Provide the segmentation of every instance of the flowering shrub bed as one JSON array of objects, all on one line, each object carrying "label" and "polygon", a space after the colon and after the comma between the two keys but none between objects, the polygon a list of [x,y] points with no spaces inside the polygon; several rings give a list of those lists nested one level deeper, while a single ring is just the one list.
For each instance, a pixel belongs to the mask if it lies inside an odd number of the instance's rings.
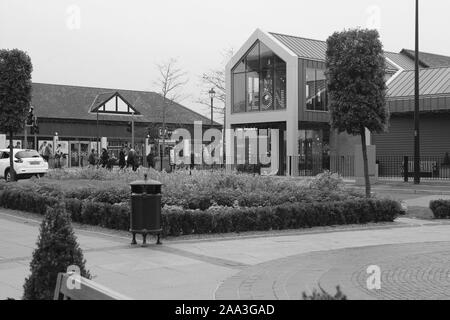
[{"label": "flowering shrub bed", "polygon": [[232,173],[203,171],[193,171],[191,176],[189,172],[163,173],[153,170],[138,173],[130,172],[112,172],[100,169],[86,169],[75,171],[66,171],[60,170],[50,173],[46,179],[33,179],[7,188],[18,188],[22,190],[32,190],[46,196],[62,198],[72,198],[112,204],[129,202],[130,194],[129,182],[144,179],[144,173],[148,173],[149,178],[163,183],[162,194],[162,205],[177,206],[185,209],[204,210],[216,205],[227,207],[237,205],[243,207],[250,207],[271,206],[295,202],[307,203],[317,201],[340,201],[352,199],[360,199],[364,197],[361,193],[344,189],[342,181],[337,175],[326,173],[308,181],[302,181],[293,179],[274,177],[266,177]]}]

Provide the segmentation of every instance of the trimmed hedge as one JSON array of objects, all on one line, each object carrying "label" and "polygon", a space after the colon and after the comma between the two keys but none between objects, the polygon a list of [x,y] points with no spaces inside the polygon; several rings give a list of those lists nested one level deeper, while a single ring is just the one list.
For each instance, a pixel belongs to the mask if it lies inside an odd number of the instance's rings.
[{"label": "trimmed hedge", "polygon": [[430,209],[432,210],[433,214],[436,219],[446,219],[450,218],[450,200],[444,200],[440,199],[442,200],[435,200],[430,202]]},{"label": "trimmed hedge", "polygon": [[[300,203],[289,203],[276,206],[256,207],[232,207],[212,206],[205,210],[196,210],[165,206],[162,211],[163,235],[168,236],[175,236],[193,234],[222,233],[252,231],[260,231],[307,228],[318,226],[325,226],[351,224],[363,224],[373,222],[391,222],[398,216],[404,213],[399,203],[392,200],[382,199],[354,199],[343,201]],[[113,229],[128,230],[129,222],[130,207],[128,203],[113,204],[68,198],[63,201],[73,221],[85,224],[100,226]],[[45,214],[47,206],[53,207],[59,202],[59,198],[42,195],[31,190],[25,191],[12,188],[0,191],[0,205],[7,208],[26,211],[41,214]]]}]

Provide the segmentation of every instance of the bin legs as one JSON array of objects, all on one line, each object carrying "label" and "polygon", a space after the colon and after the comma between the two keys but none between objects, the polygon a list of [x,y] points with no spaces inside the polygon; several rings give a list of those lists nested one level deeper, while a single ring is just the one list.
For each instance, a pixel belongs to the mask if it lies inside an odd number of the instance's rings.
[{"label": "bin legs", "polygon": [[142,245],[144,246],[148,243],[146,241],[147,235],[145,232],[142,236],[143,236],[143,244]]},{"label": "bin legs", "polygon": [[158,232],[157,237],[157,243],[155,244],[159,245],[162,245],[162,242],[160,240],[160,235]]},{"label": "bin legs", "polygon": [[[143,241],[142,245],[144,246],[147,245],[147,237],[148,233],[142,233],[142,237]],[[133,232],[132,235],[132,240],[131,245],[137,245],[136,237],[136,233]],[[161,234],[159,233],[155,235],[157,235],[157,240],[156,244],[158,245],[162,245],[161,238]]]}]

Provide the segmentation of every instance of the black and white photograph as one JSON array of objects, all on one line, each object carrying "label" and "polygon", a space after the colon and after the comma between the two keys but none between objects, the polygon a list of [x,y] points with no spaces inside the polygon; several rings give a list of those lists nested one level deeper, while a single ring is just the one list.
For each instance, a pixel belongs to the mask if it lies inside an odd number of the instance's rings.
[{"label": "black and white photograph", "polygon": [[286,315],[313,300],[385,301],[422,300],[450,300],[450,2],[442,0],[324,0],[320,2],[297,0],[175,0],[169,1],[115,0],[0,0],[0,303],[14,304],[21,300],[146,300],[153,313],[159,310],[163,319],[253,318],[291,319]]}]

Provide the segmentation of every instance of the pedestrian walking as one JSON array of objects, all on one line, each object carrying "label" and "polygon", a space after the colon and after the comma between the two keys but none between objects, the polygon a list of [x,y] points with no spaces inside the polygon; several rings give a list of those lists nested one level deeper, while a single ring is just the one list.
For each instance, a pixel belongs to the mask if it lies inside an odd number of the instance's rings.
[{"label": "pedestrian walking", "polygon": [[47,143],[48,142],[44,141],[39,148],[39,151],[38,151],[41,156],[44,157],[44,153]]},{"label": "pedestrian walking", "polygon": [[89,166],[94,168],[96,166],[97,162],[95,149],[92,149],[90,155],[89,153],[88,160]]},{"label": "pedestrian walking", "polygon": [[137,154],[135,150],[131,148],[129,152],[128,151],[127,164],[127,168],[131,166],[133,171],[136,171],[138,166],[137,160],[138,162],[137,155]]},{"label": "pedestrian walking", "polygon": [[106,168],[111,171],[113,170],[113,166],[116,164],[117,159],[113,153],[112,153],[111,157],[108,160]]},{"label": "pedestrian walking", "polygon": [[44,141],[45,146],[43,152],[43,157],[47,163],[48,162],[49,162],[52,155],[52,145],[45,142]]},{"label": "pedestrian walking", "polygon": [[152,149],[148,155],[147,154],[146,160],[147,158],[148,167],[150,168],[154,168],[155,166],[155,162],[153,150]]},{"label": "pedestrian walking", "polygon": [[123,145],[119,153],[119,165],[120,169],[124,169],[126,165],[126,159],[124,146]]},{"label": "pedestrian walking", "polygon": [[101,160],[101,164],[104,169],[107,166],[109,158],[109,156],[108,152],[106,148],[103,148],[102,151]]},{"label": "pedestrian walking", "polygon": [[58,144],[55,153],[55,168],[61,168],[61,159],[63,155],[62,151],[62,147],[61,144]]}]

